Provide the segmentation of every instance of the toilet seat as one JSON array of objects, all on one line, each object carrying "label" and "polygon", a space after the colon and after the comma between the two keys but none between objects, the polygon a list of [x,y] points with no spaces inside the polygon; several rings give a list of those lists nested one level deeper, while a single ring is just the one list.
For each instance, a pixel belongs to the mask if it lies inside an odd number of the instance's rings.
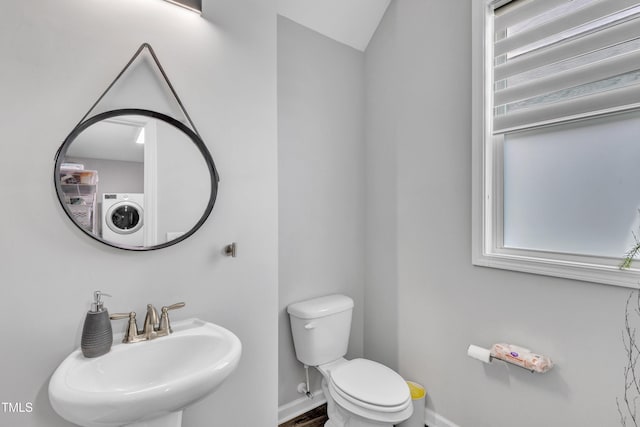
[{"label": "toilet seat", "polygon": [[409,417],[412,413],[411,398],[408,386],[401,376],[389,368],[376,362],[364,359],[354,359],[340,364],[330,371],[328,389],[334,400],[346,409],[365,418],[387,422],[399,422]]},{"label": "toilet seat", "polygon": [[371,411],[382,413],[395,413],[402,410],[407,408],[409,401],[400,405],[396,406],[382,406],[374,405],[365,401],[360,400],[353,397],[347,394],[335,386],[332,382],[329,386],[333,396],[336,397],[336,395],[341,398],[345,401],[364,409]]},{"label": "toilet seat", "polygon": [[365,359],[352,359],[330,371],[330,378],[336,390],[344,397],[357,403],[363,403],[381,410],[389,409],[394,410],[399,407],[405,406],[411,399],[407,384],[401,376],[391,369],[379,363]]},{"label": "toilet seat", "polygon": [[[409,418],[413,412],[413,407],[410,400],[404,405],[397,407],[377,407],[352,398],[344,398],[345,394],[338,391],[332,382],[328,383],[323,380],[323,389],[329,400],[333,401],[338,411],[342,408],[343,413],[342,417],[357,416],[364,420],[368,420],[387,426],[392,426]],[[342,419],[338,416],[337,419]]]}]

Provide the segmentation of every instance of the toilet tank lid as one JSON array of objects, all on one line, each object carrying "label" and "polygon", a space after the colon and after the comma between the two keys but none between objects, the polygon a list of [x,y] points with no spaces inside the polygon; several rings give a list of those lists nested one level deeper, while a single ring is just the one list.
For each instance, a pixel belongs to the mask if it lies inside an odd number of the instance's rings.
[{"label": "toilet tank lid", "polygon": [[323,317],[348,310],[352,309],[354,305],[353,300],[349,297],[344,295],[334,294],[290,304],[287,309],[289,314],[296,317],[306,319],[311,319]]}]

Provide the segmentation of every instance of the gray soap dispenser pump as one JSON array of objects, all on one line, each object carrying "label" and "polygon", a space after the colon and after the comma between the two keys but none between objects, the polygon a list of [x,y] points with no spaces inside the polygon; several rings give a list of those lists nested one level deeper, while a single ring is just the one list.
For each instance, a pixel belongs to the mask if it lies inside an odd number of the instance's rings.
[{"label": "gray soap dispenser pump", "polygon": [[100,291],[94,291],[94,302],[92,303],[91,310],[87,312],[82,333],[81,342],[81,349],[84,356],[90,358],[101,356],[109,352],[111,348],[113,341],[112,327],[108,311],[103,305],[102,296],[112,296]]}]

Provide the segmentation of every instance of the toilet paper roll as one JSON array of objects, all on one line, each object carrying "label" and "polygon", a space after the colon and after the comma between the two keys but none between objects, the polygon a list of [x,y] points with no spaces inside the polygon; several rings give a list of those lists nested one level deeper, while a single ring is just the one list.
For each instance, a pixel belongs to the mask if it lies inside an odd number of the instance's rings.
[{"label": "toilet paper roll", "polygon": [[490,363],[491,359],[491,351],[488,349],[473,345],[470,345],[467,352],[468,356],[481,361],[485,363]]}]

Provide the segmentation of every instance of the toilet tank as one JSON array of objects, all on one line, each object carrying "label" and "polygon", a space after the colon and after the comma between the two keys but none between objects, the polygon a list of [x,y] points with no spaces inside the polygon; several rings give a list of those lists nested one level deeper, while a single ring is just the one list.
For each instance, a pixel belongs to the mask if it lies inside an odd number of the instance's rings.
[{"label": "toilet tank", "polygon": [[290,317],[293,340],[297,359],[304,364],[310,366],[318,366],[338,359],[344,356],[347,352],[354,303],[350,297],[335,294],[290,304],[287,309]]}]

